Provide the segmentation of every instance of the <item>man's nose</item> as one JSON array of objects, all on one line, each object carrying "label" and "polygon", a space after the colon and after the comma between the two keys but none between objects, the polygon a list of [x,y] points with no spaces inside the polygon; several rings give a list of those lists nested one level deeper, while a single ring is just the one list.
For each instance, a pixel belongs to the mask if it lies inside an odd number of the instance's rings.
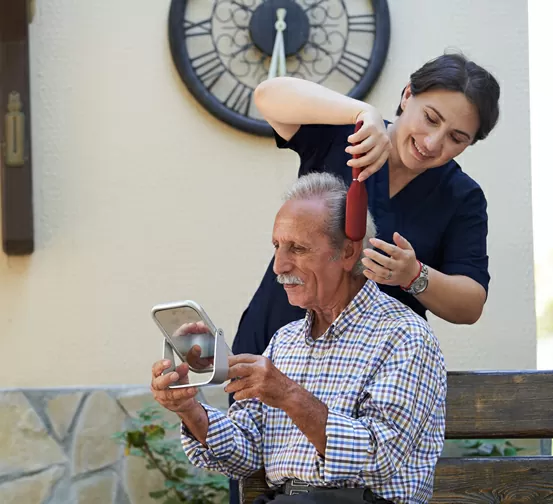
[{"label": "man's nose", "polygon": [[275,251],[275,258],[273,268],[273,270],[276,275],[288,273],[291,269],[291,262],[288,257],[288,254],[280,248]]}]

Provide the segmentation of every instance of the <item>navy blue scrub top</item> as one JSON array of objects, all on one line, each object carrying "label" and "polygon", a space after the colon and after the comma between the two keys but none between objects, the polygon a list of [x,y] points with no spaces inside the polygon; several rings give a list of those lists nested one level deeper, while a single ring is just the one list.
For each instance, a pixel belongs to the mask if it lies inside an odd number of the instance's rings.
[{"label": "navy blue scrub top", "polygon": [[[453,160],[442,166],[427,170],[418,176],[392,198],[389,197],[388,163],[366,180],[369,208],[376,225],[378,238],[393,244],[392,234],[397,231],[410,242],[414,249],[418,260],[445,274],[468,276],[483,286],[487,292],[490,278],[488,272],[486,199],[479,185],[461,170],[460,166]],[[277,283],[273,268],[274,257],[249,305],[242,315],[233,345],[233,353],[262,353],[277,330],[290,322],[304,317],[305,310],[290,305],[283,287]],[[288,143],[275,134],[278,147],[291,149],[298,153],[300,159],[299,176],[314,172],[328,172],[340,176],[349,187],[352,179],[351,169],[346,163],[352,157],[344,151],[348,144],[347,138],[354,130],[354,125],[303,125]],[[413,297],[397,287],[379,285],[381,290],[410,307],[426,319],[426,308]]]}]

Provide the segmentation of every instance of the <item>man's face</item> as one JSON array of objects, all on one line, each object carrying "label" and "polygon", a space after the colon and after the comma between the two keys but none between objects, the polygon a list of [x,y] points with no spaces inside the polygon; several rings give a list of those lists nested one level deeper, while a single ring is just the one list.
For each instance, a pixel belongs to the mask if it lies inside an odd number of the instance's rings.
[{"label": "man's face", "polygon": [[324,232],[325,226],[325,217],[328,211],[322,200],[308,200],[306,201],[287,201],[281,208],[276,217],[273,230],[273,241],[275,252],[274,272],[282,279],[290,304],[308,309],[324,309],[334,304],[338,286],[354,265],[355,259],[344,259],[344,254],[333,248],[328,237]]}]

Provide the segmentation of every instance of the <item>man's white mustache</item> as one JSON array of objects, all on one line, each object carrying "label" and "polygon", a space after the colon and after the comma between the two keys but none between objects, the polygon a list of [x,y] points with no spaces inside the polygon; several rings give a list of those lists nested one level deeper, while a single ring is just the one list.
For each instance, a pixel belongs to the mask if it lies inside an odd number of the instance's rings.
[{"label": "man's white mustache", "polygon": [[304,285],[304,282],[298,277],[291,275],[285,274],[281,274],[277,276],[277,282],[281,284],[289,284]]}]

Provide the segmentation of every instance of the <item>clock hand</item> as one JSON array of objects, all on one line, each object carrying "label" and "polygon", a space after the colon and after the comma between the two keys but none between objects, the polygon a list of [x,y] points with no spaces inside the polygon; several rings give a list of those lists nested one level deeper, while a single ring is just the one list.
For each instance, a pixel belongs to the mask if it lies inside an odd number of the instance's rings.
[{"label": "clock hand", "polygon": [[277,33],[280,33],[280,40],[281,40],[279,49],[280,53],[278,61],[279,63],[279,76],[286,76],[286,58],[284,40],[284,31],[287,26],[284,20],[286,15],[286,9],[280,7],[277,11],[277,21],[275,25],[283,26],[281,32],[277,26]]},{"label": "clock hand", "polygon": [[285,53],[283,33],[287,26],[284,20],[286,15],[286,9],[280,8],[276,10],[277,20],[275,23],[276,34],[270,66],[268,74],[269,79],[274,77],[277,75],[282,76],[286,75],[286,58]]}]

